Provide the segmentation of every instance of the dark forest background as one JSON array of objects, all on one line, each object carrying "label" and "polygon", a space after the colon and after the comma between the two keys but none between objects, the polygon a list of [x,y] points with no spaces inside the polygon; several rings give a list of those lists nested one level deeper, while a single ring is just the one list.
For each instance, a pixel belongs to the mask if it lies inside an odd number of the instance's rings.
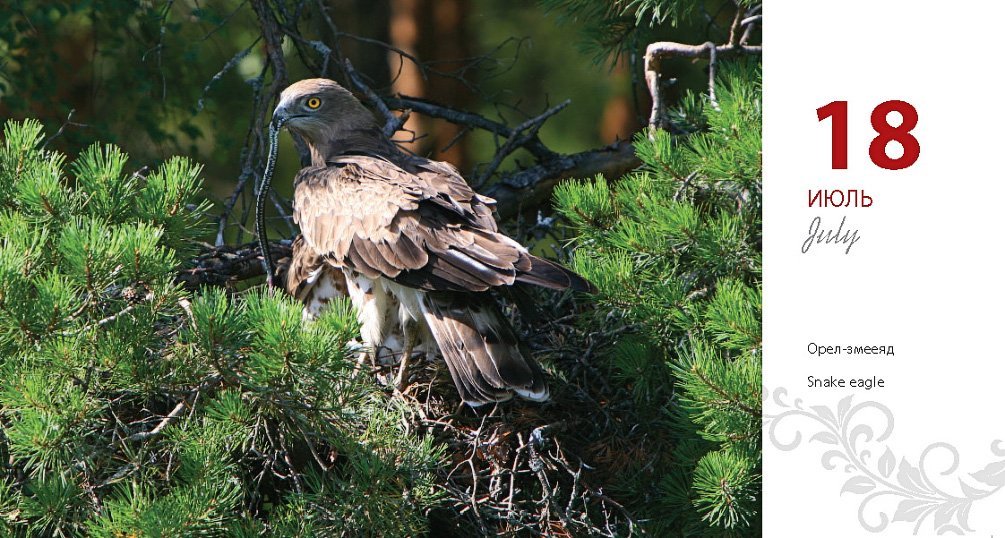
[{"label": "dark forest background", "polygon": [[[206,179],[219,203],[231,192],[241,172],[240,156],[251,123],[255,88],[267,55],[258,17],[249,2],[213,1],[134,2],[97,0],[80,2],[10,2],[0,12],[0,117],[41,119],[47,133],[60,132],[49,147],[74,155],[97,139],[120,145],[138,163],[153,164],[174,154],[185,154],[205,165]],[[546,145],[559,153],[573,153],[631,138],[646,122],[650,104],[639,64],[646,42],[623,43],[627,49],[613,48],[593,34],[588,12],[533,0],[332,0],[324,2],[290,3],[290,10],[324,7],[346,35],[339,39],[343,52],[377,92],[429,98],[509,124],[518,124],[567,99],[570,107],[543,124],[539,135]],[[491,159],[496,148],[492,133],[476,130],[463,135],[461,126],[415,113],[406,125],[418,138],[408,149],[454,163],[466,174]],[[673,27],[647,29],[650,39],[673,37],[676,42],[700,43],[729,23],[731,2],[715,2],[703,7],[704,17],[690,18]],[[705,84],[705,73],[685,60],[678,60],[676,96]],[[315,9],[299,19],[301,34],[330,43],[332,33]],[[299,166],[290,140],[284,136],[277,178],[291,178]],[[292,81],[313,76],[288,39],[283,50],[290,57],[288,78]],[[432,71],[426,74],[383,44],[411,53]],[[502,165],[501,171],[516,166],[519,152]],[[279,180],[276,188],[289,195],[290,182]]]}]

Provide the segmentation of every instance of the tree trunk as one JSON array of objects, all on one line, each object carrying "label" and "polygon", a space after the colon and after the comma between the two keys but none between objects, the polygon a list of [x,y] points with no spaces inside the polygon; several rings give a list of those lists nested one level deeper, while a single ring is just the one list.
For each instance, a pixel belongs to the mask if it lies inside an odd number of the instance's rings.
[{"label": "tree trunk", "polygon": [[[421,17],[424,10],[421,0],[390,0],[389,38],[392,46],[414,57],[418,55],[417,47],[420,37]],[[391,88],[393,93],[424,98],[426,92],[426,83],[418,66],[394,50],[386,52],[391,81]],[[396,139],[409,139],[408,134],[413,135],[416,139],[401,144],[407,149],[417,153],[422,153],[422,139],[418,138],[424,134],[425,121],[416,114],[412,114],[403,127],[407,135],[397,134]]]},{"label": "tree trunk", "polygon": [[[450,72],[461,68],[466,59],[473,56],[468,20],[471,9],[470,0],[425,0],[423,35],[420,44],[420,53],[440,71]],[[429,120],[430,148],[439,159],[449,161],[463,171],[468,171],[470,166],[466,136],[460,136],[463,128],[440,119]],[[426,84],[430,96],[439,96],[453,107],[464,110],[470,108],[472,93],[457,80],[433,75]]]}]

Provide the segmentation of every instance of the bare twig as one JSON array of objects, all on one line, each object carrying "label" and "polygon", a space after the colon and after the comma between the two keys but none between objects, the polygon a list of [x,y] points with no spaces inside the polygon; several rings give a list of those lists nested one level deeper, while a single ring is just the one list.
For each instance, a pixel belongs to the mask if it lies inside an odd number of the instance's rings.
[{"label": "bare twig", "polygon": [[228,219],[237,201],[243,192],[247,182],[249,175],[242,174],[239,178],[237,184],[225,204],[223,209],[217,219],[217,235],[214,244],[217,246],[223,246],[225,241],[224,237]]},{"label": "bare twig", "polygon": [[738,44],[743,45],[747,44],[757,24],[755,23],[760,23],[762,19],[762,15],[760,14],[762,6],[761,4],[757,4],[746,11],[744,19],[739,23],[744,30]]},{"label": "bare twig", "polygon": [[728,41],[728,45],[735,46],[739,45],[741,35],[740,31],[742,27],[742,21],[745,11],[742,7],[738,7],[735,13],[730,29]]},{"label": "bare twig", "polygon": [[279,197],[274,190],[269,190],[269,197],[284,223],[286,224],[291,236],[296,235],[298,231],[294,224],[294,218],[288,214]]},{"label": "bare twig", "polygon": [[198,100],[196,108],[197,111],[202,111],[204,107],[204,98],[214,84],[220,80],[224,75],[232,69],[249,54],[261,39],[260,35],[246,48],[234,55],[205,85],[203,89],[202,94]]},{"label": "bare twig", "polygon": [[71,109],[68,114],[66,119],[57,131],[45,141],[41,147],[43,150],[55,139],[62,135],[67,126],[82,127],[88,127],[88,124],[77,123],[72,121],[72,117],[76,110],[77,109]]},{"label": "bare twig", "polygon": [[385,119],[385,123],[382,130],[384,135],[389,138],[403,126],[408,119],[409,115],[407,110],[403,113],[399,115],[395,115],[388,107],[384,100],[379,97],[374,90],[367,85],[359,74],[352,66],[350,61],[347,58],[343,63],[345,70],[354,86],[362,92],[366,97],[378,110]]},{"label": "bare twig", "polygon": [[476,188],[483,186],[501,164],[505,158],[518,148],[537,138],[538,132],[546,120],[553,116],[568,106],[572,102],[568,99],[558,105],[550,108],[543,113],[522,123],[512,130],[503,145],[496,151],[492,160],[472,186]]},{"label": "bare twig", "polygon": [[[161,434],[168,426],[182,415],[185,408],[193,403],[201,392],[219,383],[222,378],[216,373],[205,378],[180,401],[174,407],[170,412],[161,419],[155,427],[148,431],[134,433],[122,439],[122,441],[146,441]],[[94,487],[100,488],[121,480],[139,468],[135,462],[130,461],[118,468],[111,476]],[[93,453],[84,461],[92,461],[97,457],[98,453]]]},{"label": "bare twig", "polygon": [[194,388],[152,429],[148,431],[135,433],[125,438],[128,441],[140,441],[148,439],[159,434],[169,425],[181,415],[187,405],[188,405],[198,396],[200,392],[209,388],[220,382],[222,378],[217,374],[213,374],[202,381],[199,385]]},{"label": "bare twig", "polygon": [[135,309],[136,305],[130,305],[116,313],[103,318],[92,324],[85,326],[73,331],[64,331],[60,334],[63,336],[70,336],[83,333],[95,328],[106,325],[129,313]]},{"label": "bare twig", "polygon": [[717,111],[721,111],[715,92],[716,56],[716,47],[711,43],[707,43],[709,58],[709,70],[708,85],[709,101],[713,109]]},{"label": "bare twig", "polygon": [[[401,109],[409,109],[417,113],[445,120],[452,123],[470,128],[482,129],[507,139],[513,136],[514,130],[504,124],[497,122],[475,113],[459,110],[416,97],[400,96],[395,98],[386,98],[385,100],[390,107]],[[521,145],[536,158],[541,160],[554,158],[557,154],[545,146],[537,137],[536,133]]]}]

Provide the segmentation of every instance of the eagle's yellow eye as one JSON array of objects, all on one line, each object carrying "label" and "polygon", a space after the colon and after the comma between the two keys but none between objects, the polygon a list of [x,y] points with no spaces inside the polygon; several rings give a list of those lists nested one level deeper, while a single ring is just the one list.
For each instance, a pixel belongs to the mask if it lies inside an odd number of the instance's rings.
[{"label": "eagle's yellow eye", "polygon": [[321,100],[316,97],[310,97],[306,102],[307,107],[311,109],[318,109],[321,104]]}]

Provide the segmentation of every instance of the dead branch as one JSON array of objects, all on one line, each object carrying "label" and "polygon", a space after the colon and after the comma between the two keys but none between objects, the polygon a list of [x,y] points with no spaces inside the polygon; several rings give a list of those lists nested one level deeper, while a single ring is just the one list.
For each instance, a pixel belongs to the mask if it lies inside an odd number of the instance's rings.
[{"label": "dead branch", "polygon": [[345,69],[354,86],[363,93],[366,97],[378,110],[385,121],[382,131],[385,137],[391,138],[398,130],[403,127],[409,116],[409,111],[406,109],[401,115],[395,115],[388,107],[384,100],[379,97],[374,90],[367,85],[348,59],[345,59],[343,63]]},{"label": "dead branch", "polygon": [[221,69],[204,85],[202,94],[197,102],[196,109],[197,112],[202,111],[205,105],[205,97],[215,83],[221,80],[225,74],[232,70],[244,59],[249,55],[262,38],[259,36],[246,48],[235,54],[231,59],[227,61]]},{"label": "dead branch", "polygon": [[[175,280],[189,289],[194,289],[204,285],[225,285],[264,275],[261,253],[256,242],[237,246],[224,245],[212,247],[193,260],[190,267],[180,270]],[[289,263],[292,241],[277,241],[270,243],[270,250],[276,263],[277,276],[282,278]]]},{"label": "dead branch", "polygon": [[757,4],[748,9],[743,20],[739,24],[745,29],[739,43],[741,45],[746,45],[754,30],[756,23],[760,23],[763,17],[761,14],[762,6],[761,4]]},{"label": "dead branch", "polygon": [[625,140],[606,147],[569,155],[557,155],[534,166],[504,176],[484,190],[483,194],[496,199],[499,219],[504,220],[511,218],[525,209],[537,206],[550,198],[552,190],[561,180],[571,178],[588,178],[601,174],[610,179],[616,179],[640,165],[632,144]]},{"label": "dead branch", "polygon": [[194,388],[181,400],[176,405],[154,428],[148,431],[138,432],[126,437],[126,441],[140,441],[145,440],[160,434],[164,429],[180,416],[185,407],[189,405],[201,391],[205,390],[219,383],[222,379],[219,375],[213,374],[204,379],[199,385]]},{"label": "dead branch", "polygon": [[[248,83],[254,88],[253,105],[241,157],[241,172],[234,190],[227,198],[217,222],[217,233],[215,244],[220,247],[224,242],[226,228],[230,217],[242,196],[248,195],[246,189],[249,179],[252,179],[257,191],[257,184],[261,176],[260,169],[264,164],[267,145],[264,136],[269,107],[274,103],[280,92],[288,83],[288,74],[282,48],[284,34],[280,23],[268,2],[261,0],[251,0],[251,4],[261,29],[261,37],[264,41],[266,61],[259,75]],[[307,155],[306,148],[298,137],[294,136],[294,142],[303,162]],[[247,214],[246,210],[239,222],[237,241],[242,241],[243,229],[240,225],[246,222]],[[277,200],[273,198],[273,203],[281,214],[285,213]],[[272,81],[265,85],[266,74],[272,71]],[[229,68],[225,65],[221,73]],[[290,219],[284,218],[288,225]],[[206,88],[211,87],[212,81]]]},{"label": "dead branch", "polygon": [[46,139],[41,148],[43,150],[55,139],[61,136],[68,126],[79,127],[88,127],[88,124],[73,122],[72,118],[77,109],[71,109],[68,114],[66,120],[61,125],[55,134]]},{"label": "dead branch", "polygon": [[[475,113],[459,110],[420,98],[405,96],[384,98],[389,107],[400,109],[406,109],[435,118],[439,118],[455,124],[471,128],[481,129],[507,139],[513,136],[514,130],[508,126]],[[540,140],[535,133],[521,145],[538,160],[550,159],[558,156],[555,152],[547,148]]]},{"label": "dead branch", "polygon": [[[624,141],[605,147],[567,155],[557,153],[547,147],[538,137],[539,123],[561,110],[565,102],[514,128],[475,113],[459,110],[416,97],[400,96],[383,99],[390,108],[405,109],[432,117],[439,118],[470,129],[480,129],[514,142],[510,147],[502,146],[499,151],[511,152],[518,148],[526,149],[535,159],[537,164],[528,168],[505,174],[500,179],[483,190],[483,194],[496,199],[498,216],[501,221],[511,218],[527,208],[534,207],[548,200],[556,184],[563,179],[592,177],[600,173],[609,179],[615,179],[640,165],[632,145]],[[519,134],[529,126],[536,126],[523,134]]]},{"label": "dead branch", "polygon": [[664,108],[661,89],[662,81],[662,59],[679,57],[684,58],[706,58],[710,60],[727,57],[743,55],[760,55],[763,47],[737,44],[714,45],[711,41],[700,45],[692,45],[674,42],[656,42],[648,45],[645,56],[645,77],[652,100],[652,106],[649,123],[651,129],[664,129],[665,125],[662,119],[662,112]]},{"label": "dead branch", "polygon": [[[137,432],[123,438],[122,441],[146,441],[159,435],[173,422],[180,417],[185,408],[192,405],[200,393],[218,384],[222,378],[216,374],[212,374],[204,379],[178,402],[172,410],[160,420],[154,428],[148,431]],[[111,476],[95,486],[95,489],[104,487],[119,481],[139,469],[139,465],[133,461],[129,461],[117,469]],[[94,461],[100,453],[100,449],[88,455],[85,461]]]}]

